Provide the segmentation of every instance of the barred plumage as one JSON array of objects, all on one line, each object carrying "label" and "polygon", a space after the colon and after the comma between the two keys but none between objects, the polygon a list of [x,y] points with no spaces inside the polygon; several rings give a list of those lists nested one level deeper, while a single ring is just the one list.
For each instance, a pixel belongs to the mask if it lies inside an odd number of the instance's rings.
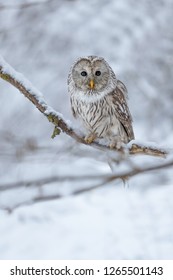
[{"label": "barred plumage", "polygon": [[127,90],[125,86],[121,81],[117,80],[113,71],[106,61],[102,58],[94,56],[89,56],[87,57],[79,58],[71,68],[68,79],[68,89],[70,94],[72,111],[75,118],[79,118],[86,129],[88,134],[85,139],[89,143],[98,138],[103,138],[109,141],[110,147],[120,147],[123,143],[127,143],[134,138],[134,135],[132,125],[132,118],[127,103]]}]

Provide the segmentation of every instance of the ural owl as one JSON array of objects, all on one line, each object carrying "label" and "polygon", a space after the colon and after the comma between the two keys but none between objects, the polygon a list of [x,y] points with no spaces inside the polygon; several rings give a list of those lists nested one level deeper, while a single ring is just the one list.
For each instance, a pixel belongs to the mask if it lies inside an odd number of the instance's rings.
[{"label": "ural owl", "polygon": [[112,69],[109,65],[103,58],[95,56],[81,57],[75,62],[70,71],[68,78],[68,90],[70,94],[72,111],[75,118],[80,119],[87,132],[85,139],[86,143],[90,143],[97,139],[102,138],[108,141],[111,148],[120,148],[123,143],[127,143],[134,138],[134,135],[132,125],[132,118],[127,103],[127,90],[125,86],[121,81],[117,80],[116,76]]}]

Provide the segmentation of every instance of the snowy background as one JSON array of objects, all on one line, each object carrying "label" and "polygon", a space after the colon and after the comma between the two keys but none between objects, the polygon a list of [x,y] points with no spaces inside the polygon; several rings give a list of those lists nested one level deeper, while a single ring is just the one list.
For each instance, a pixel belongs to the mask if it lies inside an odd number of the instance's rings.
[{"label": "snowy background", "polygon": [[[53,140],[51,138],[53,127],[34,107],[31,103],[14,88],[0,79],[0,103],[1,107],[0,130],[0,259],[173,259],[173,179],[172,170],[164,170],[140,175],[129,180],[129,188],[125,188],[120,180],[91,192],[75,196],[68,195],[74,190],[96,184],[87,180],[70,182],[67,178],[71,175],[109,174],[111,172],[108,165],[99,155],[95,149],[77,144],[67,136],[62,134]],[[20,0],[0,1],[0,54],[16,69],[24,74],[44,95],[48,103],[67,118],[72,120],[66,82],[69,69],[74,60],[78,57],[92,54],[102,56],[106,59],[115,71],[119,79],[123,81],[128,88],[130,109],[133,116],[135,136],[140,141],[151,141],[163,146],[173,148],[173,33],[172,0],[159,0],[155,1],[145,0],[138,1],[134,0],[94,0],[90,1],[74,0],[50,0],[26,6],[22,4],[35,2]],[[67,194],[61,199],[21,206],[10,212],[3,209],[10,209],[23,202],[30,203],[36,196]],[[26,187],[25,182],[54,176],[63,176],[67,179],[42,186],[34,185]],[[137,162],[145,166],[151,163],[162,163],[164,159],[154,159],[138,156]],[[23,181],[20,187],[4,191],[4,185]]]}]

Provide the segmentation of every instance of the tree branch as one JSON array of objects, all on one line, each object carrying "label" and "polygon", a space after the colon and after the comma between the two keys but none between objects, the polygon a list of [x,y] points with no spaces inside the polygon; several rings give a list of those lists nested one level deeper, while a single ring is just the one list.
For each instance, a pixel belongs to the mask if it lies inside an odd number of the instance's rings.
[{"label": "tree branch", "polygon": [[[71,182],[91,180],[92,181],[100,181],[108,183],[114,180],[120,179],[125,180],[134,176],[144,173],[152,171],[156,171],[162,169],[169,168],[173,166],[173,159],[169,159],[171,160],[165,162],[161,164],[158,164],[141,168],[132,166],[134,167],[129,168],[130,170],[116,174],[115,173],[107,174],[89,175],[91,174],[85,175],[76,175],[55,176],[47,177],[39,179],[31,180],[19,181],[15,183],[10,183],[0,184],[0,192],[4,191],[17,189],[23,187],[41,187],[47,184],[52,184],[56,182],[60,182],[69,181]],[[85,189],[81,189],[74,192],[74,194],[81,193],[88,191],[93,189],[93,187],[88,187]]]},{"label": "tree branch", "polygon": [[68,196],[74,196],[78,195],[95,190],[105,185],[115,181],[118,179],[126,180],[136,175],[139,175],[146,172],[156,171],[160,169],[162,169],[169,168],[173,166],[173,159],[171,159],[165,163],[154,165],[156,166],[150,166],[143,168],[137,168],[124,172],[123,172],[116,174],[92,175],[86,176],[88,175],[80,176],[68,176],[70,177],[64,176],[58,176],[41,179],[30,181],[23,181],[9,184],[5,184],[0,186],[0,191],[4,191],[11,190],[15,188],[26,187],[40,187],[46,184],[50,184],[56,182],[61,182],[65,180],[69,180],[70,182],[75,180],[83,180],[81,181],[88,179],[92,181],[96,181],[97,183],[96,184],[89,187],[81,188],[74,191],[67,195],[59,194],[58,193],[51,195],[44,195],[40,196],[40,195],[33,197],[31,200],[27,201],[20,202],[15,205],[8,207],[9,206],[0,207],[2,210],[6,210],[10,213],[16,209],[22,206],[26,206],[42,202],[55,200],[64,198]]},{"label": "tree branch", "polygon": [[[7,64],[1,56],[0,58],[0,77],[4,80],[11,84],[21,92],[28,99],[36,106],[39,111],[45,115],[48,119],[56,128],[53,133],[52,138],[53,138],[62,131],[80,143],[104,150],[110,150],[109,146],[102,145],[96,142],[89,144],[85,142],[84,138],[79,135],[68,123],[68,122],[64,120],[63,116],[57,112],[49,106],[48,106],[41,93],[20,73],[16,72],[8,63]],[[129,154],[134,155],[140,154],[160,157],[164,157],[167,155],[167,151],[157,147],[141,145],[133,141],[132,145],[127,145],[127,149]]]}]

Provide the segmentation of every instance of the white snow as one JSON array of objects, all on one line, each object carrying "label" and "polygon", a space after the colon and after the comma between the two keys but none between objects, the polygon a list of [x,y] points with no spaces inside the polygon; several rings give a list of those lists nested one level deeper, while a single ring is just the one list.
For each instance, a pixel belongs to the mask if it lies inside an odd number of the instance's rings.
[{"label": "white snow", "polygon": [[[104,188],[85,195],[39,204],[33,206],[23,207],[17,210],[11,215],[1,212],[1,237],[3,233],[3,243],[1,243],[1,258],[6,259],[16,259],[21,258],[26,259],[70,259],[90,259],[158,259],[171,259],[173,250],[173,237],[170,230],[172,229],[172,215],[170,209],[172,206],[172,185],[167,185],[156,189],[144,191],[142,195],[140,190],[118,188],[115,186]],[[169,192],[170,196],[168,200],[166,193]],[[166,203],[162,202],[166,199]]]},{"label": "white snow", "polygon": [[31,82],[26,79],[23,74],[20,73],[14,70],[4,59],[0,54],[0,65],[2,68],[2,72],[9,75],[17,81],[22,85],[32,94],[39,100],[41,98],[40,102],[44,103],[43,97],[42,93],[35,88],[31,83]]},{"label": "white snow", "polygon": [[[100,180],[69,181],[68,176],[105,175],[111,174],[105,153],[99,150],[79,144],[62,133],[53,140],[51,138],[53,127],[26,98],[24,98],[9,84],[0,80],[1,104],[0,133],[0,186],[23,181],[31,181],[54,176],[66,176],[68,180],[55,182],[41,186],[23,186],[6,191],[0,191],[0,258],[5,259],[173,259],[173,224],[172,220],[173,206],[173,184],[172,169],[156,171],[139,175],[130,179],[128,188],[119,180],[86,193],[70,196],[76,190],[97,185]],[[7,62],[20,72],[16,73],[0,57],[0,64],[3,64],[4,70],[11,74],[24,85],[44,104],[43,94],[48,105],[46,113],[60,112],[59,117],[69,119],[69,124],[75,122],[72,118],[66,80],[71,65],[79,56],[97,55],[105,58],[116,73],[117,78],[123,81],[128,90],[130,110],[133,116],[136,139],[130,143],[146,144],[172,151],[173,136],[172,129],[173,112],[172,107],[173,47],[172,42],[173,38],[172,27],[173,22],[172,11],[173,5],[172,1],[127,0],[107,1],[102,0],[86,1],[53,1],[27,8],[0,8],[0,52]],[[116,173],[132,168],[132,164],[142,167],[163,163],[165,159],[142,156],[134,156],[128,162],[113,166]],[[32,203],[35,198],[54,194],[64,195],[64,198],[44,202]],[[26,1],[5,1],[0,0],[0,4],[18,6]],[[21,203],[31,203],[17,208],[11,213],[2,209],[15,207]]]},{"label": "white snow", "polygon": [[[44,99],[43,94],[34,87],[31,82],[24,77],[24,75],[18,72],[6,62],[2,56],[0,54],[0,67],[3,69],[1,70],[3,74],[7,74],[11,76],[11,77],[22,85],[23,85],[26,90],[38,100],[39,104],[40,104],[46,108],[45,112],[43,112],[47,115],[52,114],[62,119],[63,119],[63,115],[60,113],[54,110],[51,106],[47,105],[47,104]],[[68,122],[69,124],[69,121]]]}]

